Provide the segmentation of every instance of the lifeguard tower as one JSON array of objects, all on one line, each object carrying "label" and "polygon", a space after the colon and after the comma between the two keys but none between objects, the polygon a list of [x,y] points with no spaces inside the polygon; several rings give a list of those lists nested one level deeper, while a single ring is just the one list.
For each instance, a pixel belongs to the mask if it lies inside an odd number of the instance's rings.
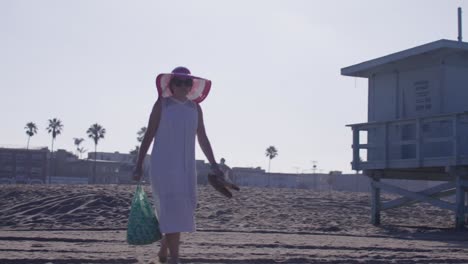
[{"label": "lifeguard tower", "polygon": [[[354,65],[341,69],[341,75],[368,78],[368,122],[348,125],[353,131],[353,152],[352,169],[361,170],[371,179],[372,200],[371,205],[371,222],[376,225],[380,224],[380,211],[397,207],[416,202],[425,202],[454,212],[457,230],[465,226],[465,216],[468,212],[466,192],[468,191],[468,43],[461,41],[461,11],[459,8],[459,34],[458,41],[440,40]],[[444,183],[419,192],[414,192],[381,182],[380,179],[401,179],[443,181]],[[380,190],[399,194],[401,198],[384,203],[380,201]],[[455,194],[455,203],[438,199]]]}]

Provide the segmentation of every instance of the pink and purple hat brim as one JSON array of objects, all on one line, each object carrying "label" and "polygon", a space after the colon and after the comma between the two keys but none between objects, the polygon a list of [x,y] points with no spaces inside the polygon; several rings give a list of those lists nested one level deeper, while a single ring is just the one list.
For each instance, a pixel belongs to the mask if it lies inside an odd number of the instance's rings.
[{"label": "pink and purple hat brim", "polygon": [[168,97],[172,96],[172,92],[169,88],[169,84],[172,78],[177,77],[185,79],[189,78],[193,80],[193,85],[187,96],[188,99],[197,103],[202,102],[208,95],[210,91],[211,87],[211,81],[206,79],[195,76],[189,74],[179,73],[164,73],[158,75],[156,79],[156,84],[158,95],[164,97]]}]

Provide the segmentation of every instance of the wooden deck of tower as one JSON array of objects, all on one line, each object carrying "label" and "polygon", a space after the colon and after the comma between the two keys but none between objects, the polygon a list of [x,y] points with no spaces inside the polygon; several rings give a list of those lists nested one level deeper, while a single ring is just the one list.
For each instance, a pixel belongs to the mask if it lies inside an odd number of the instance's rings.
[{"label": "wooden deck of tower", "polygon": [[[468,212],[467,202],[468,180],[468,43],[459,41],[440,40],[348,67],[341,69],[341,75],[368,78],[368,123],[347,125],[353,130],[353,152],[352,169],[361,170],[371,178],[372,190],[372,224],[380,225],[380,211],[416,202],[424,202],[453,211],[457,229],[463,228],[465,224],[465,217]],[[418,192],[413,192],[379,181],[388,178],[394,179],[429,180],[446,182],[437,186]],[[383,204],[380,200],[380,190],[391,192],[403,197]],[[456,194],[455,204],[439,199]]]}]

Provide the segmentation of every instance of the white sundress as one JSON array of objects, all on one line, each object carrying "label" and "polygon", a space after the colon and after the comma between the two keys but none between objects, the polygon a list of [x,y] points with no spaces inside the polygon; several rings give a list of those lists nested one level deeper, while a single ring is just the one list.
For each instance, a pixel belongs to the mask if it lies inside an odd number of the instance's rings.
[{"label": "white sundress", "polygon": [[162,99],[162,108],[160,122],[156,133],[151,156],[151,183],[156,210],[160,224],[161,233],[190,232],[195,232],[195,221],[194,217],[197,201],[197,195],[196,190],[197,182],[195,156],[195,142],[198,123],[198,112],[196,103],[189,100],[182,102],[170,97]]}]

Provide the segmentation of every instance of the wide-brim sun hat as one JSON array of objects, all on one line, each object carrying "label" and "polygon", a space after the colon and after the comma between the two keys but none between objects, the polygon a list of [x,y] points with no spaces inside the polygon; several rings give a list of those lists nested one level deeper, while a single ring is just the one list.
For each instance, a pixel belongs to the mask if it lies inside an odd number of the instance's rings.
[{"label": "wide-brim sun hat", "polygon": [[158,91],[158,95],[164,97],[168,97],[172,96],[172,92],[170,88],[170,84],[171,80],[175,77],[182,79],[192,79],[193,83],[192,87],[188,93],[187,96],[188,99],[197,103],[201,102],[208,96],[211,86],[211,82],[210,80],[192,75],[191,74],[190,70],[185,67],[177,67],[170,73],[163,73],[158,75],[156,79],[156,86]]}]

